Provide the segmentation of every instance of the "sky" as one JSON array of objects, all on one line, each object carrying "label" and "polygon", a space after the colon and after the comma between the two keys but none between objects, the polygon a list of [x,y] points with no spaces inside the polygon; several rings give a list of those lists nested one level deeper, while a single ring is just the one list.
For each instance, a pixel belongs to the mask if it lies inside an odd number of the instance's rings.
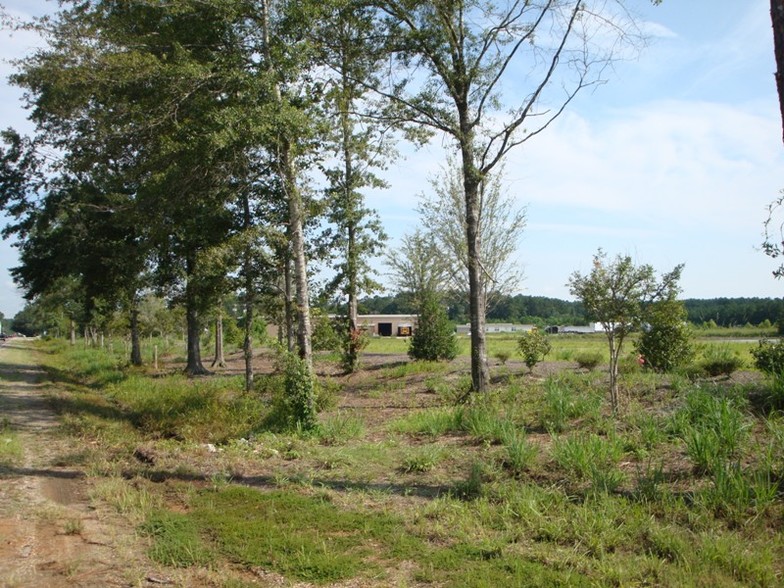
[{"label": "sky", "polygon": [[[579,96],[551,127],[508,155],[503,183],[511,198],[527,210],[527,224],[515,259],[524,269],[523,294],[571,299],[567,283],[573,271],[588,272],[599,247],[611,255],[630,255],[637,264],[649,264],[662,273],[685,263],[681,280],[682,298],[751,297],[782,297],[784,283],[771,277],[777,263],[759,251],[768,206],[784,187],[784,146],[774,76],[775,69],[768,0],[666,0],[656,8],[647,0],[629,0],[650,39],[638,58],[617,64],[605,84]],[[429,190],[429,180],[443,166],[446,141],[436,137],[429,146],[417,150],[401,145],[401,156],[385,173],[390,188],[368,194],[368,206],[377,210],[393,247],[418,225],[417,196]],[[31,130],[20,101],[21,92],[4,81],[12,70],[4,60],[0,65],[0,126]],[[24,304],[7,271],[17,263],[16,251],[6,242],[0,244],[0,312],[12,317]],[[37,44],[28,34],[0,32],[0,58],[5,60],[22,55]],[[56,5],[44,0],[0,0],[10,12],[40,14]]]}]

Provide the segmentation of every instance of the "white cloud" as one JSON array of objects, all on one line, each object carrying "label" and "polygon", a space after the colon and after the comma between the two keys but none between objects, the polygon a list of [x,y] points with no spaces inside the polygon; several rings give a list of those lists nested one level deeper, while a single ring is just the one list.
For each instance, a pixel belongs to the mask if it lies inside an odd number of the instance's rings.
[{"label": "white cloud", "polygon": [[782,160],[776,117],[742,108],[710,103],[658,102],[617,112],[613,119],[591,122],[574,114],[567,114],[556,125],[510,156],[507,169],[513,192],[534,205],[561,206],[627,214],[691,226],[709,219],[725,228],[738,223],[737,213],[761,206],[775,196]]}]

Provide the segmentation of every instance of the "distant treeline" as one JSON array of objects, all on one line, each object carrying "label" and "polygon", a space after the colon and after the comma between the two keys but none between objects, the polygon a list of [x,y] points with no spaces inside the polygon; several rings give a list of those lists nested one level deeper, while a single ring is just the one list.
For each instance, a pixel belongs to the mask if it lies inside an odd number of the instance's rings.
[{"label": "distant treeline", "polygon": [[[713,322],[718,326],[732,327],[749,324],[758,325],[768,320],[772,325],[784,318],[784,300],[768,298],[717,298],[713,299],[684,299],[690,322],[699,325]],[[543,325],[587,324],[588,320],[581,303],[546,297],[519,294],[514,296],[495,296],[496,301],[488,311],[488,321],[495,322],[528,323]],[[375,296],[361,300],[359,311],[363,314],[406,314],[416,312],[413,302],[409,293],[400,293],[395,295]],[[458,323],[468,323],[468,305],[456,296],[448,296],[446,301],[450,320]]]}]

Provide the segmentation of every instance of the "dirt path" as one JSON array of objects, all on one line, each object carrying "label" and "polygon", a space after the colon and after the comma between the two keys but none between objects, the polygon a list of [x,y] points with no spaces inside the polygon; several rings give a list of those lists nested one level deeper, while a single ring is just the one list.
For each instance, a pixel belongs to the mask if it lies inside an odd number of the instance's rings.
[{"label": "dirt path", "polygon": [[109,513],[96,510],[90,502],[90,481],[78,467],[60,465],[69,461],[64,458],[70,450],[56,431],[57,417],[47,401],[48,384],[44,372],[35,364],[35,353],[29,340],[13,339],[0,346],[0,443],[11,443],[10,438],[22,446],[22,457],[0,463],[0,587],[102,587],[139,585],[144,576],[124,559],[134,536]]}]

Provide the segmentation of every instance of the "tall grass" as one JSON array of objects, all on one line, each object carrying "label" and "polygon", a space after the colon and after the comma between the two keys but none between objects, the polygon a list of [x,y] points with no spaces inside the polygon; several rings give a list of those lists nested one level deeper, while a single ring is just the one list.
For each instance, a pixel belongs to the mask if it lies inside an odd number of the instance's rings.
[{"label": "tall grass", "polygon": [[623,454],[623,444],[621,440],[614,436],[607,438],[592,434],[582,434],[567,438],[554,438],[552,457],[557,465],[567,472],[576,474],[577,480],[590,480],[592,492],[607,493],[614,492],[625,479],[624,474],[616,467]]},{"label": "tall grass", "polygon": [[545,382],[543,386],[544,390],[543,400],[540,415],[540,422],[543,428],[555,433],[562,432],[570,420],[590,415],[597,416],[602,400],[602,396],[594,391],[582,389],[574,378],[550,377]]},{"label": "tall grass", "polygon": [[189,379],[184,376],[169,376],[153,379],[139,375],[131,375],[123,381],[108,388],[106,394],[124,409],[133,424],[147,434],[159,437],[173,438],[201,443],[224,443],[233,438],[245,437],[262,428],[262,424],[269,409],[257,396],[243,394],[241,378],[203,379]]}]

